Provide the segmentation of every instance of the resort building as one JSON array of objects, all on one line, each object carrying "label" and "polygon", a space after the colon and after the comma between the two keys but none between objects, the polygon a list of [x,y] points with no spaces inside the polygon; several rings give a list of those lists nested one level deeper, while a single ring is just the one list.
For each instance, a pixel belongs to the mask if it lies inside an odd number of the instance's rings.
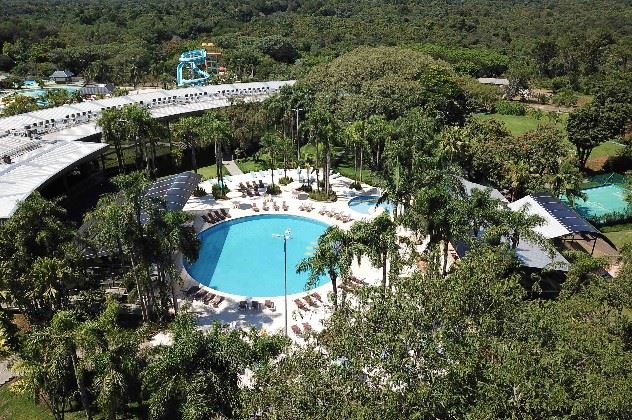
[{"label": "resort building", "polygon": [[107,84],[98,84],[86,85],[81,88],[79,92],[82,97],[99,96],[107,97],[111,96],[114,90],[114,85],[109,83]]},{"label": "resort building", "polygon": [[54,72],[53,72],[49,78],[56,83],[62,84],[71,82],[74,75],[75,74],[68,70],[58,70]]}]

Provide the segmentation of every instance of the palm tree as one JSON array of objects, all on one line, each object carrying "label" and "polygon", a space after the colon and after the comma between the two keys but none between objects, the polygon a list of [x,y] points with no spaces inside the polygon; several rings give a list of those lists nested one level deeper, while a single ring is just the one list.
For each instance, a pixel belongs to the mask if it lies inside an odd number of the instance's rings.
[{"label": "palm tree", "polygon": [[191,149],[191,161],[194,172],[197,173],[198,166],[196,156],[196,149],[207,143],[206,139],[199,136],[200,131],[199,126],[200,122],[198,119],[191,117],[185,117],[171,125],[173,135],[176,140],[177,150]]},{"label": "palm tree", "polygon": [[122,153],[123,140],[126,138],[124,128],[122,110],[115,108],[112,108],[102,111],[97,121],[97,126],[101,128],[101,138],[103,143],[106,143],[114,146],[118,164],[119,172],[120,173],[125,171]]},{"label": "palm tree", "polygon": [[317,108],[307,114],[307,122],[310,129],[310,135],[315,142],[317,157],[318,162],[319,143],[323,145],[324,161],[324,172],[323,177],[326,195],[328,198],[330,192],[329,175],[331,164],[331,155],[333,148],[337,141],[337,137],[338,123],[330,112],[321,108]]},{"label": "palm tree", "polygon": [[198,131],[200,138],[203,138],[205,143],[214,143],[215,155],[216,171],[218,183],[223,190],[225,187],[223,178],[222,165],[223,151],[222,146],[228,143],[229,124],[226,120],[211,112],[209,112],[199,119],[199,126]]},{"label": "palm tree", "polygon": [[353,149],[354,161],[354,181],[360,187],[362,179],[363,153],[365,147],[366,137],[366,122],[362,120],[360,121],[355,121],[348,125],[345,130],[345,137],[348,145]]},{"label": "palm tree", "polygon": [[385,212],[369,222],[362,221],[354,223],[350,233],[356,244],[354,252],[359,261],[363,256],[367,256],[375,267],[382,268],[382,284],[385,291],[387,287],[387,263],[390,259],[391,273],[396,273],[399,269],[399,249],[395,223]]},{"label": "palm tree", "polygon": [[271,183],[273,190],[275,185],[274,180],[274,174],[276,158],[280,148],[281,141],[281,136],[276,132],[270,131],[265,133],[261,140],[261,145],[264,151],[268,157],[268,161],[271,172]]},{"label": "palm tree", "polygon": [[353,240],[350,234],[336,226],[329,226],[319,238],[312,255],[303,259],[297,266],[297,273],[307,272],[311,273],[305,288],[311,288],[316,284],[320,276],[327,275],[330,279],[332,284],[334,309],[338,309],[338,303],[337,282],[340,277],[344,282],[349,278],[353,255]]}]

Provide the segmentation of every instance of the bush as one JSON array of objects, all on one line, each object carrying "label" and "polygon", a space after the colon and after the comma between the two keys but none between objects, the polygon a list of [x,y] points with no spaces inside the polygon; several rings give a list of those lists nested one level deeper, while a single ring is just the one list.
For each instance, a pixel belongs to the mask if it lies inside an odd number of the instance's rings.
[{"label": "bush", "polygon": [[312,192],[313,188],[308,184],[302,184],[298,189],[298,191],[301,191],[309,193]]},{"label": "bush", "polygon": [[212,187],[212,194],[215,199],[226,199],[226,195],[230,190],[227,186],[221,187],[217,184],[213,184]]},{"label": "bush", "polygon": [[354,181],[351,185],[350,183],[350,188],[357,190],[362,190],[362,186],[360,182]]},{"label": "bush", "polygon": [[292,182],[293,182],[293,178],[291,177],[281,177],[278,181],[279,184],[282,185],[287,185]]},{"label": "bush", "polygon": [[277,195],[281,193],[281,189],[279,185],[273,184],[275,185],[270,184],[272,185],[268,185],[267,189],[267,193],[271,195]]},{"label": "bush", "polygon": [[497,102],[494,106],[494,111],[502,115],[509,115],[522,116],[526,114],[526,107],[524,104],[517,102],[503,100]]},{"label": "bush", "polygon": [[632,211],[620,212],[615,211],[601,216],[597,218],[589,218],[588,221],[594,225],[598,227],[610,226],[632,222]]},{"label": "bush", "polygon": [[202,188],[198,186],[193,192],[193,196],[196,197],[202,197],[207,195],[207,192]]},{"label": "bush", "polygon": [[326,192],[322,190],[320,191],[313,191],[309,193],[309,198],[316,201],[330,202],[334,202],[338,199],[337,198],[336,194],[332,191],[330,193],[328,197],[325,193]]},{"label": "bush", "polygon": [[573,91],[569,89],[565,89],[556,93],[552,98],[552,103],[559,106],[571,107],[575,106],[579,98],[579,96]]}]

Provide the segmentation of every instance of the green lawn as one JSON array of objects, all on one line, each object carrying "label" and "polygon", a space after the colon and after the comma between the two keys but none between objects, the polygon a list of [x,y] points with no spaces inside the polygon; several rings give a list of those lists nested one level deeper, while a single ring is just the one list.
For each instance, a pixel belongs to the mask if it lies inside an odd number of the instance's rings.
[{"label": "green lawn", "polygon": [[625,244],[632,243],[632,222],[627,224],[623,224],[604,227],[600,229],[616,246],[620,250]]},{"label": "green lawn", "polygon": [[265,162],[260,160],[256,160],[252,157],[247,157],[249,158],[239,159],[235,161],[237,165],[242,171],[242,172],[246,173],[254,171],[258,171],[268,169]]},{"label": "green lawn", "polygon": [[[3,385],[0,389],[0,420],[45,420],[54,419],[49,410],[43,405],[38,404],[26,397],[15,393],[10,390],[8,385]],[[66,418],[70,420],[85,418],[82,412],[77,412],[67,413]]]},{"label": "green lawn", "polygon": [[[523,116],[519,116],[496,114],[476,114],[475,117],[481,120],[488,120],[493,119],[504,122],[510,132],[514,135],[519,135],[528,131],[535,130],[540,124],[544,124],[550,120],[545,116],[538,120],[528,115]],[[559,128],[563,130],[565,129],[563,121],[565,121],[565,117],[561,116],[560,120],[557,124]]]},{"label": "green lawn", "polygon": [[593,149],[589,158],[592,159],[604,157],[611,157],[615,156],[623,149],[622,145],[612,142],[605,142]]},{"label": "green lawn", "polygon": [[[203,176],[203,180],[205,180],[216,177],[217,173],[217,168],[215,164],[207,166],[198,169],[198,173]],[[229,175],[229,174],[226,168],[222,165],[222,174],[225,175]]]}]

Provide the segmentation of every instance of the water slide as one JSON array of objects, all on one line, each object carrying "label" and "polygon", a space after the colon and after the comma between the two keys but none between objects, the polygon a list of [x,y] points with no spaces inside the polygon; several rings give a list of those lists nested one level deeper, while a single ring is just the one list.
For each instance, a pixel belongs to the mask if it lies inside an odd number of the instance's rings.
[{"label": "water slide", "polygon": [[204,66],[205,69],[207,64],[206,57],[206,49],[197,49],[182,53],[179,59],[179,63],[177,69],[177,86],[198,86],[206,84],[211,75],[198,66]]}]

